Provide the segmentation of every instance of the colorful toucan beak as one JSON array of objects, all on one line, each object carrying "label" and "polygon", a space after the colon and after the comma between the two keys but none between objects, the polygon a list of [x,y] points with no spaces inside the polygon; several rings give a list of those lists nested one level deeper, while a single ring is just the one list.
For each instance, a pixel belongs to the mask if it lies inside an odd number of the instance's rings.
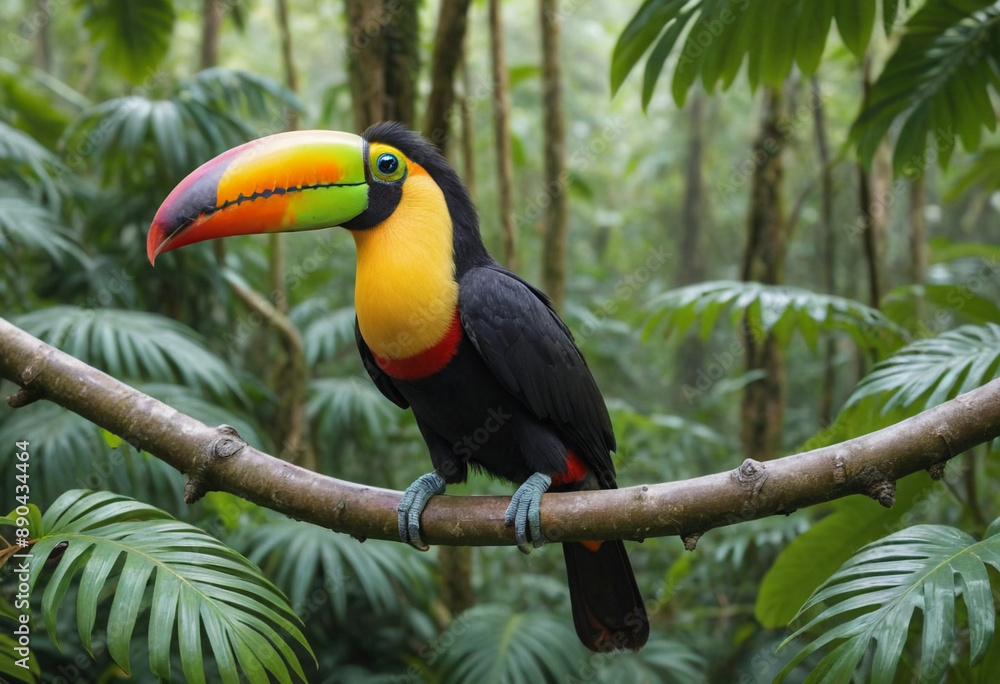
[{"label": "colorful toucan beak", "polygon": [[368,185],[366,181],[366,141],[358,135],[319,130],[282,133],[258,139],[230,150],[205,163],[185,178],[168,196],[155,215],[147,240],[147,254],[151,264],[161,253],[200,241],[237,235],[308,230],[341,225],[365,211],[368,205]]}]

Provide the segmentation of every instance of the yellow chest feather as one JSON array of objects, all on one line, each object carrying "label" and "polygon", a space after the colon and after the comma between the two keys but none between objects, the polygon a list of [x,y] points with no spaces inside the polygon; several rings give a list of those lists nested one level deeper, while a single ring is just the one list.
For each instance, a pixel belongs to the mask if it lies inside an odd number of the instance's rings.
[{"label": "yellow chest feather", "polygon": [[410,174],[403,186],[403,195],[396,209],[388,219],[374,228],[352,232],[357,248],[357,265],[355,304],[362,337],[377,356],[393,359],[404,359],[428,349],[444,338],[453,320],[458,298],[458,285],[455,279],[452,224],[442,192],[426,173]]}]

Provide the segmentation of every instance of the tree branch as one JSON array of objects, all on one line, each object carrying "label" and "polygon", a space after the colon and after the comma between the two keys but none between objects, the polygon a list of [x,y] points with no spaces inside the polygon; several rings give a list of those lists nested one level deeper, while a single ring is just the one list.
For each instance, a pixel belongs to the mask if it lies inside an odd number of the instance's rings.
[{"label": "tree branch", "polygon": [[[1000,379],[885,429],[843,443],[763,463],[748,460],[735,470],[682,481],[604,491],[546,494],[542,503],[542,524],[549,540],[636,539],[677,534],[689,540],[712,528],[777,514],[857,493],[868,494],[885,505],[891,505],[895,479],[925,468],[940,478],[943,463],[970,448],[1000,436]],[[396,507],[402,493],[342,481],[286,463],[246,445],[230,427],[212,428],[130,387],[35,338],[0,317],[0,376],[24,388],[13,397],[38,396],[66,407],[189,475],[187,498],[190,503],[209,490],[227,491],[284,514],[358,537],[397,540]],[[458,497],[434,496],[423,515],[424,540],[437,545],[513,545],[513,530],[504,526],[503,515],[510,498],[497,496]]]}]

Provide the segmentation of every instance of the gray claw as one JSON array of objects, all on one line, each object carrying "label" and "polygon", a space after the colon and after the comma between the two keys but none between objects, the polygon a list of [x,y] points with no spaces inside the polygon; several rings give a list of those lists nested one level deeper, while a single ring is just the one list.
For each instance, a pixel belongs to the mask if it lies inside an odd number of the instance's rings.
[{"label": "gray claw", "polygon": [[505,513],[505,525],[514,527],[516,541],[519,549],[523,553],[528,554],[531,550],[529,543],[536,548],[541,547],[544,542],[541,530],[540,513],[540,506],[542,495],[547,491],[551,484],[551,478],[547,475],[540,473],[534,473],[516,490]]},{"label": "gray claw", "polygon": [[429,547],[423,541],[420,534],[420,516],[432,496],[445,493],[446,485],[444,479],[434,471],[417,478],[406,490],[397,508],[398,520],[398,529],[401,540],[420,550],[426,551]]}]

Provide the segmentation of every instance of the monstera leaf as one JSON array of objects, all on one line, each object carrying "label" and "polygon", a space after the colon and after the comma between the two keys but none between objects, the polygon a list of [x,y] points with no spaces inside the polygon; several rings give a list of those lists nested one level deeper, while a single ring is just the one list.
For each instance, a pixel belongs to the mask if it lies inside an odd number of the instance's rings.
[{"label": "monstera leaf", "polygon": [[[956,528],[937,525],[920,525],[908,528],[866,546],[817,589],[800,611],[797,619],[804,622],[785,642],[821,630],[818,637],[803,648],[783,671],[777,681],[809,655],[821,649],[828,651],[808,677],[805,683],[848,684],[868,650],[875,644],[870,676],[863,679],[878,684],[894,683],[904,648],[913,631],[920,635],[921,649],[919,667],[920,681],[940,681],[947,671],[956,639],[956,631],[967,622],[969,662],[974,666],[984,659],[994,635],[996,608],[988,569],[1000,570],[1000,521],[995,521],[980,542]],[[923,614],[922,626],[912,626],[917,610]],[[964,612],[957,604],[960,596],[964,604]]]}]

